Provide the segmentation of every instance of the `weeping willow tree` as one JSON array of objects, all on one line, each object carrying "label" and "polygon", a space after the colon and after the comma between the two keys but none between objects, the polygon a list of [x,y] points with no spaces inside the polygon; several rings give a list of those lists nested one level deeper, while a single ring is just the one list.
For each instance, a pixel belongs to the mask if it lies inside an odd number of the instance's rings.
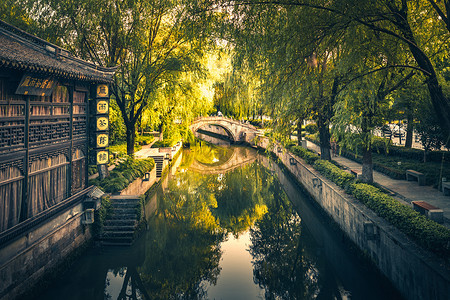
[{"label": "weeping willow tree", "polygon": [[234,64],[236,74],[247,73],[249,78],[258,83],[259,99],[272,118],[275,131],[280,133],[277,138],[290,137],[291,123],[297,123],[297,130],[301,141],[301,125],[304,119],[311,118],[316,120],[320,128],[321,154],[324,159],[330,159],[330,135],[329,130],[330,120],[333,114],[333,107],[342,71],[335,67],[339,56],[339,43],[341,32],[334,25],[335,20],[331,18],[329,12],[321,11],[316,14],[310,14],[307,8],[299,6],[285,5],[281,2],[260,4],[251,2],[239,3],[231,9],[228,28],[232,28],[229,32],[229,39],[233,42],[234,50],[236,54]]},{"label": "weeping willow tree", "polygon": [[[226,7],[237,16],[233,19],[236,30],[242,34],[239,40],[243,46],[239,48],[240,52],[246,53],[251,62],[251,56],[260,57],[255,49],[261,50],[265,58],[262,62],[264,66],[276,61],[280,68],[288,69],[284,60],[276,59],[278,53],[293,53],[284,50],[289,48],[277,47],[292,39],[296,55],[307,49],[312,49],[309,54],[316,52],[316,46],[320,45],[322,49],[332,49],[324,46],[335,40],[336,45],[341,43],[341,37],[350,31],[361,38],[369,34],[374,35],[374,41],[390,41],[404,49],[405,59],[394,64],[386,60],[375,69],[365,70],[372,72],[383,71],[387,69],[407,72],[414,70],[425,78],[424,84],[430,96],[432,108],[448,141],[450,137],[450,103],[448,77],[448,40],[450,36],[449,1],[421,0],[402,0],[362,1],[358,0],[336,1],[319,1],[315,0],[293,1],[224,1]],[[283,17],[284,12],[294,14],[298,17],[292,19],[300,26],[292,27],[287,18]],[[380,55],[387,56],[390,51],[388,47]],[[352,61],[346,66],[352,68],[351,66],[359,61]],[[356,46],[346,42],[346,47]],[[275,77],[275,82],[280,78]]]},{"label": "weeping willow tree", "polygon": [[131,155],[134,151],[134,146],[136,126],[146,108],[157,100],[162,90],[169,91],[179,84],[181,75],[189,71],[199,70],[199,60],[209,46],[210,22],[215,17],[215,13],[208,13],[200,3],[182,0],[134,0],[128,1],[98,0],[78,0],[63,2],[55,0],[29,1],[21,1],[7,0],[15,5],[22,7],[33,22],[47,31],[57,34],[57,43],[69,49],[78,56],[106,67],[118,66],[111,90],[120,111],[126,127],[127,151]]}]

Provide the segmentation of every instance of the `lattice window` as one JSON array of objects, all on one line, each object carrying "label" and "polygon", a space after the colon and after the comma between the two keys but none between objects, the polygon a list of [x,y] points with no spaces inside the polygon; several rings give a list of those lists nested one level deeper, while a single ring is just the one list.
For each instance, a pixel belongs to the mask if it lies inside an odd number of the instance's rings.
[{"label": "lattice window", "polygon": [[[24,146],[25,133],[24,128],[24,124],[22,120],[17,122],[0,122],[0,151],[7,147],[20,146]],[[14,125],[19,122],[21,124]]]},{"label": "lattice window", "polygon": [[36,143],[48,141],[57,141],[64,140],[69,138],[69,129],[70,125],[68,121],[62,122],[48,122],[44,123],[30,124],[29,133],[29,143]]},{"label": "lattice window", "polygon": [[87,134],[86,128],[87,126],[86,121],[86,117],[75,117],[73,120],[73,136],[83,136]]}]

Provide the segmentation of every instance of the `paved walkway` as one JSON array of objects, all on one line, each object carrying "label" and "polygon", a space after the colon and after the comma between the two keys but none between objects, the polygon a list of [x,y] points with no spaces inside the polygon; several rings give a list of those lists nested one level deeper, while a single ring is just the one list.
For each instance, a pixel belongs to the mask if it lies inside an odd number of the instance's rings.
[{"label": "paved walkway", "polygon": [[[377,171],[373,171],[373,177],[375,182],[392,193],[394,198],[405,204],[411,205],[411,201],[425,201],[439,208],[443,209],[445,221],[444,225],[450,228],[450,196],[444,196],[443,193],[430,186],[419,186],[417,182],[411,181],[393,179]],[[357,170],[362,170],[362,165],[346,158],[337,155],[336,157],[332,157],[333,160],[350,169]],[[307,141],[307,147],[311,150],[319,153],[320,150],[319,146],[311,142]]]}]

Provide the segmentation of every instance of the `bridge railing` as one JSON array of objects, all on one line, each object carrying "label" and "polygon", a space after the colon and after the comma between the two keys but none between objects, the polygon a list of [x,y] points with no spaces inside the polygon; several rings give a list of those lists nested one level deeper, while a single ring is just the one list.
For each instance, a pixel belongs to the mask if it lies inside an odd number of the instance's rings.
[{"label": "bridge railing", "polygon": [[207,117],[198,117],[193,120],[192,124],[201,121],[227,121],[231,123],[237,124],[244,127],[257,131],[258,129],[254,126],[248,123],[245,123],[241,121],[226,117],[213,116],[209,116]]}]

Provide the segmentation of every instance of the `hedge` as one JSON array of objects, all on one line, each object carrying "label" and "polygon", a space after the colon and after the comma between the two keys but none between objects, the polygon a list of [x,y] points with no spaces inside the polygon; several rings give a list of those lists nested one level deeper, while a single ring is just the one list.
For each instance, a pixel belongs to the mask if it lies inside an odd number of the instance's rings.
[{"label": "hedge", "polygon": [[378,215],[396,227],[425,249],[435,253],[448,261],[450,256],[450,230],[444,226],[437,223],[414,211],[411,207],[404,205],[374,186],[357,181],[354,176],[341,169],[332,163],[321,159],[304,148],[297,146],[288,145],[293,153],[303,158],[310,164],[307,160],[309,157],[314,168],[327,178],[335,183],[364,204]]},{"label": "hedge", "polygon": [[300,146],[291,146],[290,148],[291,152],[298,156],[302,158],[309,164],[313,165],[316,160],[320,159],[320,157],[315,153],[311,151]]},{"label": "hedge", "polygon": [[115,193],[124,189],[133,181],[137,178],[143,177],[145,173],[153,169],[155,164],[153,158],[145,159],[134,159],[128,156],[127,159],[121,163],[110,172],[109,176],[102,180],[96,179],[92,180],[90,183],[98,186],[108,193]]},{"label": "hedge", "polygon": [[420,245],[429,250],[448,260],[450,256],[449,242],[450,240],[450,230],[444,226],[428,219],[408,206],[403,205],[393,198],[383,193],[377,187],[362,183],[353,183],[349,186],[349,190],[353,196],[364,204],[378,215],[386,220],[410,237]]},{"label": "hedge", "polygon": [[317,170],[327,178],[331,180],[335,183],[342,188],[346,188],[347,185],[351,182],[355,180],[355,176],[341,169],[332,163],[328,161],[324,160],[317,160],[314,164],[314,168]]}]

